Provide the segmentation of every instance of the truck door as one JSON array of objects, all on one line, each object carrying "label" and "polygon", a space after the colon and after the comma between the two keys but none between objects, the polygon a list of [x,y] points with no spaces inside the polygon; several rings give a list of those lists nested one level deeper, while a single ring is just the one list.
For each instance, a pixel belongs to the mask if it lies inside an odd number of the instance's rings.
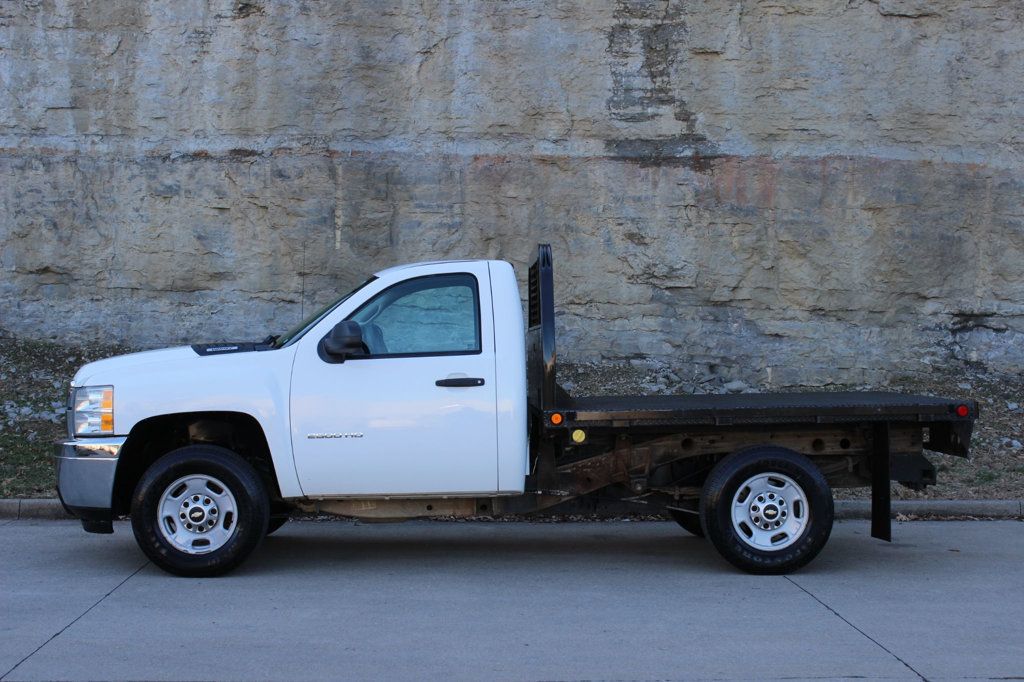
[{"label": "truck door", "polygon": [[421,274],[385,286],[344,318],[359,322],[370,355],[334,361],[318,347],[329,329],[319,326],[301,339],[294,361],[290,402],[293,449],[299,482],[306,495],[400,495],[492,493],[497,490],[497,455],[495,357],[489,274],[486,263],[459,263],[459,272]]}]

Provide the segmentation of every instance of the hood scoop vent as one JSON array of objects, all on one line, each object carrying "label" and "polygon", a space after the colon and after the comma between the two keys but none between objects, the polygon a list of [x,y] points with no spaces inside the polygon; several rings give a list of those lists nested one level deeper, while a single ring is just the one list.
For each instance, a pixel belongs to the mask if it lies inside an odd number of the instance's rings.
[{"label": "hood scoop vent", "polygon": [[201,356],[220,355],[266,350],[268,350],[272,347],[268,344],[248,342],[222,342],[220,343],[198,344],[192,344],[191,349]]}]

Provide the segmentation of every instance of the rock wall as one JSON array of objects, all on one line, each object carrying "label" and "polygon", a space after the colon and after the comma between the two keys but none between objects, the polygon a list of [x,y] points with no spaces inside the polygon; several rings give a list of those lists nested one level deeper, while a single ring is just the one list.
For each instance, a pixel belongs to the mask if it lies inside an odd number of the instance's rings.
[{"label": "rock wall", "polygon": [[1024,369],[1024,4],[973,0],[610,2],[571,0],[451,1],[181,0],[37,1],[0,4],[0,334],[143,345],[261,336],[290,327],[323,302],[385,265],[420,259],[481,257],[510,259],[522,275],[538,240],[554,245],[562,358],[581,361],[649,359],[681,370],[777,384],[872,381],[957,360],[1011,373]]}]

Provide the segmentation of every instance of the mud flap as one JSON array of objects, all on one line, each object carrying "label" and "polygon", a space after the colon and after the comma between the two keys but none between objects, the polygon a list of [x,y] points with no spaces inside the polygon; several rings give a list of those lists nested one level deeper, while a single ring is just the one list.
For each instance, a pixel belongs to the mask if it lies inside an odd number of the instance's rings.
[{"label": "mud flap", "polygon": [[889,429],[888,423],[884,422],[875,425],[873,435],[873,443],[871,463],[872,481],[871,526],[871,536],[885,541],[891,541],[891,504],[890,475],[891,463]]}]

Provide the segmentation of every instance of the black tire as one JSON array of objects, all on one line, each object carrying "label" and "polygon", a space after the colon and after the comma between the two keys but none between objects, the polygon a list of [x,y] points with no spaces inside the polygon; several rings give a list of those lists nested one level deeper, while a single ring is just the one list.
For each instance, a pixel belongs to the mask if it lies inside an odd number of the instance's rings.
[{"label": "black tire", "polygon": [[270,517],[266,535],[269,536],[282,527],[289,519],[289,515],[286,514],[282,515],[275,515]]},{"label": "black tire", "polygon": [[[192,445],[172,451],[154,462],[143,475],[136,487],[132,499],[132,526],[137,543],[149,559],[160,568],[172,574],[190,577],[203,577],[221,575],[237,567],[260,543],[267,533],[270,504],[265,484],[253,467],[232,451],[212,445]],[[159,511],[163,495],[170,485],[181,478],[193,475],[211,477],[222,483],[234,500],[235,509],[214,521],[227,529],[230,520],[230,534],[222,546],[205,553],[191,554],[172,543],[160,528]]]},{"label": "black tire", "polygon": [[[704,485],[701,501],[701,523],[706,535],[725,559],[742,570],[757,574],[780,574],[794,571],[810,562],[826,544],[833,526],[834,510],[831,490],[825,477],[813,462],[803,455],[780,447],[759,447],[738,452],[728,456],[715,466]],[[733,501],[742,486],[755,475],[771,473],[788,477],[803,490],[807,509],[802,511],[803,502],[796,503],[800,510],[790,505],[794,519],[800,513],[805,514],[803,525],[792,536],[779,539],[781,549],[767,550],[752,546],[741,534],[756,538],[749,522],[734,524],[732,514]],[[770,511],[773,519],[790,518],[779,511],[778,506],[772,505],[773,509],[764,508],[765,517]]]},{"label": "black tire", "polygon": [[666,511],[673,520],[686,531],[693,535],[701,538],[705,537],[699,513],[673,509],[667,509]]}]

